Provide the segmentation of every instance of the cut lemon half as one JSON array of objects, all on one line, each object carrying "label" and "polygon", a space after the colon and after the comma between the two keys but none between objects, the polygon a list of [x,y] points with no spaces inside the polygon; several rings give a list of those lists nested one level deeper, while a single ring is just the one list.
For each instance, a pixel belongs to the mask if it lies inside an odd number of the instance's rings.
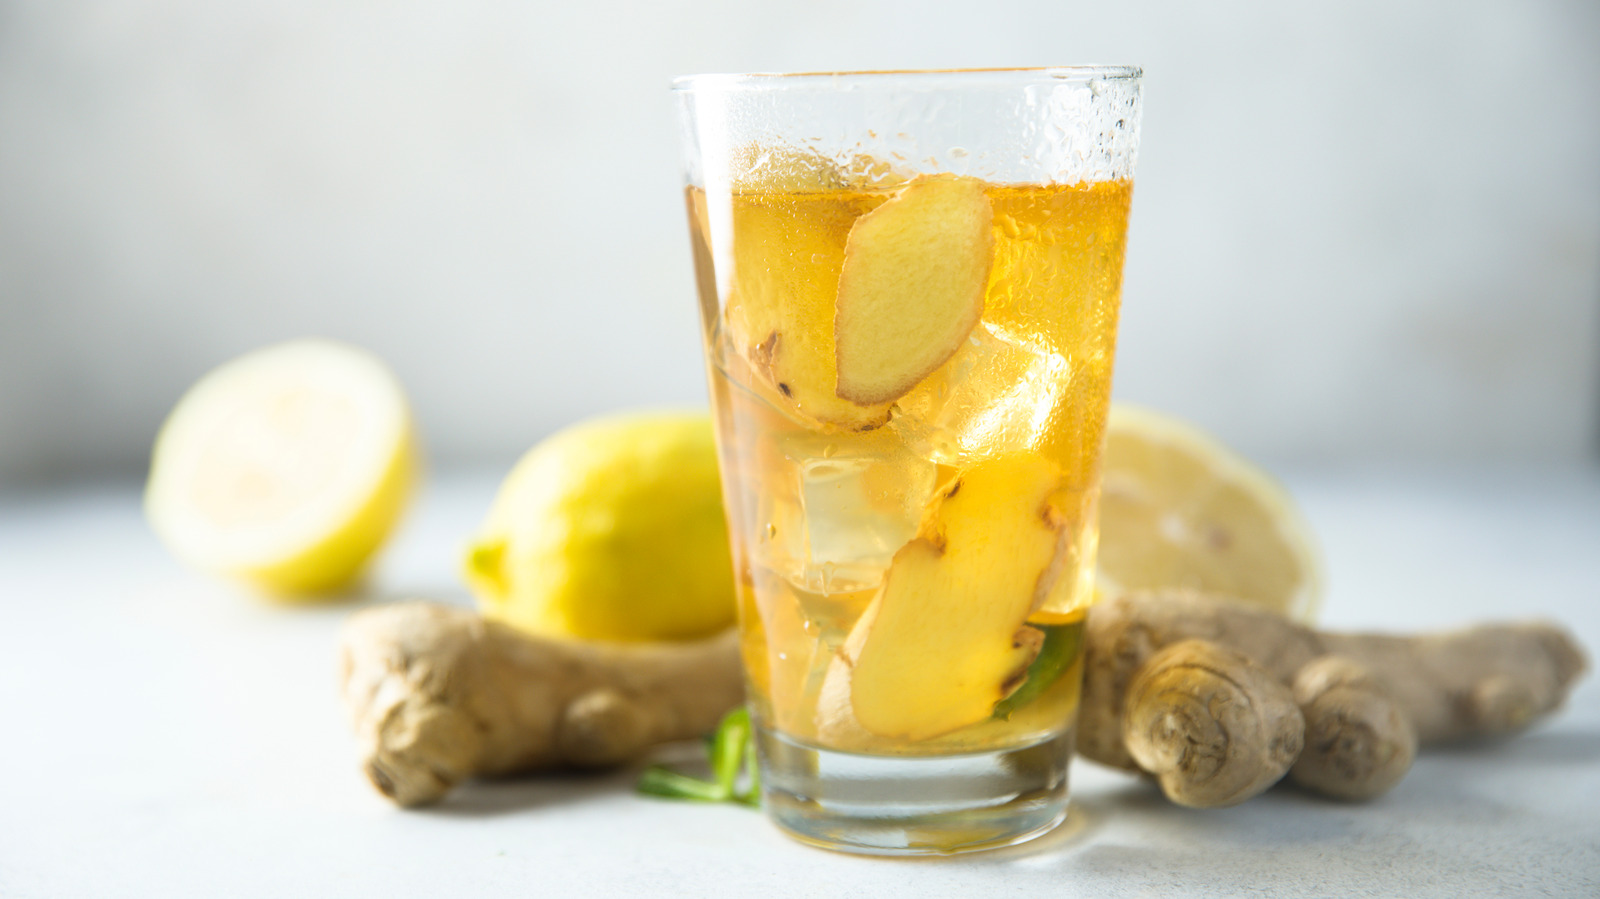
[{"label": "cut lemon half", "polygon": [[272,346],[247,354],[208,373],[182,397],[157,435],[145,499],[146,514],[156,533],[176,556],[195,567],[240,578],[281,595],[302,595],[332,591],[353,582],[396,524],[408,501],[418,465],[412,418],[401,386],[386,366],[372,354],[338,342],[306,339]]},{"label": "cut lemon half", "polygon": [[1234,599],[1277,611],[1294,620],[1310,623],[1321,600],[1320,558],[1310,528],[1286,491],[1270,476],[1196,427],[1148,409],[1118,404],[1111,409],[1103,461],[1097,579],[1107,596],[1134,590],[1179,587]]}]

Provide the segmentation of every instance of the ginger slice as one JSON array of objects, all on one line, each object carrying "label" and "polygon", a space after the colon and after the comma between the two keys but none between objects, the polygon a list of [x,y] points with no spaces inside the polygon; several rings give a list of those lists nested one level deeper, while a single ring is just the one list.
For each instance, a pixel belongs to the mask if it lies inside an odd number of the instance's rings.
[{"label": "ginger slice", "polygon": [[992,207],[981,180],[952,176],[932,176],[913,179],[897,196],[856,220],[848,235],[838,284],[834,328],[838,397],[865,406],[889,403],[908,392],[953,355],[981,318],[993,254]]},{"label": "ginger slice", "polygon": [[850,697],[855,719],[864,730],[885,738],[915,741],[933,738],[990,718],[996,704],[1020,686],[1041,645],[1044,633],[1025,625],[1054,556],[1063,520],[1051,502],[1060,474],[1050,462],[1034,454],[1020,454],[981,463],[966,470],[934,502],[918,536],[897,553],[881,590],[842,648],[850,668]]}]

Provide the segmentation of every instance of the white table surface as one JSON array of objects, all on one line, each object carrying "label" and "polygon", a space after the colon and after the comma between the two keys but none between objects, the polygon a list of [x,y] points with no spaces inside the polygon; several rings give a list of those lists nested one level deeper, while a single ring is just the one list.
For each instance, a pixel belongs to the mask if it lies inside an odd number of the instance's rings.
[{"label": "white table surface", "polygon": [[[1393,793],[1367,805],[1340,805],[1281,788],[1232,810],[1191,811],[1172,806],[1145,782],[1086,763],[1074,764],[1074,810],[1061,829],[1029,846],[950,859],[888,860],[838,855],[794,844],[748,809],[657,801],[631,794],[632,772],[469,785],[436,809],[406,812],[390,807],[363,780],[335,689],[334,656],[339,627],[352,605],[283,608],[176,566],[142,524],[134,484],[0,497],[0,896],[583,896],[1075,896],[1218,895],[1325,896],[1600,895],[1600,680],[1591,673],[1561,715],[1510,742],[1429,751]],[[1600,645],[1600,471],[1483,472],[1289,477],[1324,545],[1330,579],[1323,619],[1328,626],[1395,629],[1440,628],[1493,617],[1548,616],[1567,621],[1593,653]],[[363,602],[417,596],[466,601],[454,571],[456,552],[489,503],[496,477],[438,477],[383,561]]]}]

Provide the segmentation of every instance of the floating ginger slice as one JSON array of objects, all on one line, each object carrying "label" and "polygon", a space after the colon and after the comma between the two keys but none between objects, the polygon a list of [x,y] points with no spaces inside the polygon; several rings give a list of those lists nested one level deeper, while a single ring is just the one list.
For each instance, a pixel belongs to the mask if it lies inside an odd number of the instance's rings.
[{"label": "floating ginger slice", "polygon": [[1024,623],[1053,585],[1059,567],[1053,564],[1065,519],[1053,502],[1061,478],[1055,465],[1035,454],[1018,454],[980,463],[962,472],[934,502],[917,536],[896,553],[881,591],[852,630],[842,652],[848,666],[850,705],[857,723],[869,733],[893,739],[919,742],[988,719],[997,704],[1021,684],[1043,641],[1043,633]]},{"label": "floating ginger slice", "polygon": [[848,234],[839,281],[834,324],[837,397],[865,406],[891,402],[908,392],[954,354],[981,318],[993,254],[992,207],[981,180],[946,175],[914,178],[897,196],[856,220]]}]

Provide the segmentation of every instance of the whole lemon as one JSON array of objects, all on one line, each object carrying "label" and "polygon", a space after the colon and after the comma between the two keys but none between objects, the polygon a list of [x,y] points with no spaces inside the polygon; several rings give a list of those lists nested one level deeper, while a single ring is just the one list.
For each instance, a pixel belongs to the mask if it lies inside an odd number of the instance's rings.
[{"label": "whole lemon", "polygon": [[530,632],[598,640],[631,641],[696,638],[730,626],[735,616],[734,584],[711,422],[704,413],[635,413],[581,423],[553,435],[522,457],[503,484],[483,525],[466,554],[466,577],[487,615]]}]

